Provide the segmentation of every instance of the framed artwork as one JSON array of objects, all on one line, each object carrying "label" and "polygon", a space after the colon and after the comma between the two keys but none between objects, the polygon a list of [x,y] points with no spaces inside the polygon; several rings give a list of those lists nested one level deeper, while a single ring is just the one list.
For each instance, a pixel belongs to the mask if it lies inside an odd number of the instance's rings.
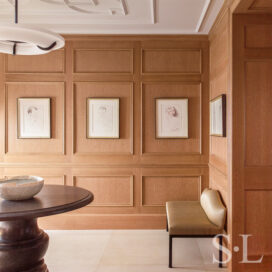
[{"label": "framed artwork", "polygon": [[156,106],[156,138],[188,138],[188,98],[158,98],[155,100]]},{"label": "framed artwork", "polygon": [[87,101],[87,138],[119,138],[119,98],[88,98]]},{"label": "framed artwork", "polygon": [[225,137],[226,135],[226,95],[221,95],[210,101],[210,135],[213,136],[218,136]]},{"label": "framed artwork", "polygon": [[17,98],[17,137],[21,139],[46,138],[51,138],[51,124],[50,119],[51,121],[50,107],[51,102],[50,98]]}]

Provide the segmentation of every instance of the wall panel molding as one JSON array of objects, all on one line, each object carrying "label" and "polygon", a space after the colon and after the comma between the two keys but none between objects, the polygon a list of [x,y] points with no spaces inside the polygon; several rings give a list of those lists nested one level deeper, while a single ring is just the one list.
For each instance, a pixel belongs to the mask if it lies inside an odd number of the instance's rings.
[{"label": "wall panel molding", "polygon": [[[82,82],[78,83],[74,83],[73,96],[73,109],[74,115],[73,130],[74,131],[73,138],[73,151],[76,156],[83,155],[133,155],[134,151],[134,140],[133,133],[134,119],[133,114],[134,98],[133,83],[127,82]],[[93,97],[102,98],[100,97],[116,98],[120,98],[120,138],[112,140],[110,139],[86,139],[87,131],[86,110],[87,98]],[[77,89],[77,86],[83,85],[84,84],[86,88]],[[79,98],[80,98],[80,104],[76,104]],[[81,91],[83,98],[79,96]],[[81,119],[85,120],[83,123]],[[88,87],[90,91],[87,91]]]},{"label": "wall panel molding", "polygon": [[[44,176],[47,183],[86,187],[95,192],[95,201],[88,206],[63,216],[41,219],[47,228],[129,228],[163,228],[165,224],[165,211],[163,204],[166,199],[177,199],[176,191],[180,192],[183,198],[198,199],[200,191],[207,187],[209,171],[208,166],[208,134],[209,42],[207,36],[179,35],[65,35],[66,41],[65,49],[41,56],[34,57],[20,56],[5,56],[0,54],[0,61],[4,62],[0,69],[0,112],[0,139],[2,144],[0,150],[0,176],[7,176],[34,174]],[[53,127],[53,140],[26,140],[17,145],[15,132],[16,126],[16,107],[14,100],[17,96],[54,97],[52,118],[56,118]],[[154,145],[152,122],[153,116],[153,98],[160,92],[160,96],[189,97],[189,126],[190,140],[161,141],[160,145]],[[86,102],[87,97],[120,97],[120,131],[121,139],[86,139]],[[142,95],[150,95],[143,110]],[[164,192],[164,179],[172,187]],[[159,189],[160,195],[153,194],[152,187]],[[142,127],[148,119],[149,127]]]},{"label": "wall panel molding", "polygon": [[[154,176],[148,175],[150,176],[142,176],[141,181],[141,206],[148,207],[164,207],[166,202],[171,200],[176,201],[180,200],[191,201],[196,201],[200,200],[201,190],[202,185],[201,182],[201,176],[168,175],[164,175]],[[152,184],[148,186],[148,182]],[[148,189],[151,190],[148,193]]]},{"label": "wall panel molding", "polygon": [[158,75],[163,74],[171,75],[194,74],[202,74],[202,49],[176,49],[165,49],[167,48],[159,49],[152,49],[146,48],[141,50],[142,68],[142,74],[146,75],[150,74],[154,74]]},{"label": "wall panel molding", "polygon": [[134,74],[134,54],[133,49],[98,49],[100,48],[94,49],[95,48],[87,49],[82,49],[76,48],[73,53],[73,64],[74,62],[73,71],[75,73],[94,73],[121,74],[119,75],[126,74]]},{"label": "wall panel molding", "polygon": [[[65,111],[65,83],[61,82],[7,82],[5,86],[5,154],[9,156],[18,156],[37,155],[41,156],[48,155],[65,155]],[[17,134],[17,98],[22,97],[51,97],[51,139],[18,139]],[[10,95],[12,99],[8,99]],[[60,94],[56,95],[57,91]],[[10,136],[10,131],[13,134]],[[12,147],[14,151],[11,150]],[[12,126],[12,129],[9,127]]]},{"label": "wall panel molding", "polygon": [[268,11],[272,12],[272,4],[270,0],[254,0],[250,6],[249,9],[249,11],[258,11],[262,12],[261,11],[266,13]]},{"label": "wall panel molding", "polygon": [[[87,207],[134,207],[134,179],[133,175],[96,175],[80,176],[78,175],[73,177],[73,186],[77,187],[77,186],[88,189],[93,192],[95,196],[96,196],[94,200],[91,204],[87,205]],[[128,183],[129,188],[123,188],[122,190],[122,186],[125,187],[124,182],[125,179],[125,183]],[[123,198],[129,201],[119,201]],[[114,185],[111,183],[118,183],[118,185]],[[108,201],[112,198],[113,200]],[[123,180],[123,182],[120,181]]]},{"label": "wall panel molding", "polygon": [[[270,123],[270,117],[272,114],[272,99],[271,92],[272,80],[270,76],[270,72],[272,68],[272,64],[271,60],[262,60],[258,61],[244,61],[245,95],[245,131],[244,138],[245,148],[244,152],[245,162],[245,166],[272,166],[272,144],[271,140],[272,126]],[[255,126],[253,125],[254,119],[256,124]],[[262,91],[261,96],[258,90]]]},{"label": "wall panel molding", "polygon": [[[170,156],[177,155],[181,156],[188,155],[202,155],[202,125],[203,127],[202,118],[202,85],[199,83],[186,82],[188,83],[178,82],[144,82],[141,87],[141,110],[142,114],[141,127],[141,154],[144,156],[156,155],[154,156]],[[185,97],[189,99],[189,139],[155,139],[155,98],[167,97],[176,98]],[[147,90],[148,86],[154,88],[150,90]],[[151,148],[148,147],[149,144]]]},{"label": "wall panel molding", "polygon": [[26,56],[22,56],[18,55],[15,59],[13,55],[5,55],[5,74],[14,74],[18,73],[23,74],[41,74],[48,73],[46,74],[61,73],[65,73],[65,49],[60,49],[45,55]]},{"label": "wall panel molding", "polygon": [[245,48],[257,49],[257,48],[261,49],[262,48],[272,48],[272,38],[270,34],[272,30],[272,23],[270,24],[256,25],[247,25],[244,27],[245,43]]}]

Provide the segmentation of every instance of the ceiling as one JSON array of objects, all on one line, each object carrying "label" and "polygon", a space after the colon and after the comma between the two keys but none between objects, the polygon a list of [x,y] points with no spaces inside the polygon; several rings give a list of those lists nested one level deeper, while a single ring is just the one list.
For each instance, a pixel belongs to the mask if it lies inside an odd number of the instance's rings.
[{"label": "ceiling", "polygon": [[[32,24],[50,29],[57,32],[61,33],[102,34],[207,34],[213,23],[223,4],[224,0],[19,0],[19,23]],[[0,0],[0,24],[14,22],[14,0]]]}]

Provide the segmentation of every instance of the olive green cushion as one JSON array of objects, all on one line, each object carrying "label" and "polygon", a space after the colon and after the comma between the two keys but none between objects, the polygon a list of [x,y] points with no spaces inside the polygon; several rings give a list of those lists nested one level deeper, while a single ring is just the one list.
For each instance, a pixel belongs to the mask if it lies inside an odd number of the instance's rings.
[{"label": "olive green cushion", "polygon": [[166,203],[166,208],[168,224],[169,234],[172,235],[214,235],[222,233],[223,229],[212,223],[208,218],[199,201],[171,201]]}]

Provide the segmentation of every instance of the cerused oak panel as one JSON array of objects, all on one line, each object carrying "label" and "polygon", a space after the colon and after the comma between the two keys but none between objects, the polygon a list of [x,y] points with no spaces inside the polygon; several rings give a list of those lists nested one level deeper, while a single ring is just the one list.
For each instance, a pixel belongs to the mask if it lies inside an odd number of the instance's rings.
[{"label": "cerused oak panel", "polygon": [[133,73],[133,50],[131,49],[126,50],[126,49],[83,49],[76,49],[74,52],[74,72],[77,73]]},{"label": "cerused oak panel", "polygon": [[[6,134],[5,153],[9,155],[12,154],[22,155],[31,154],[65,154],[65,133],[64,129],[65,103],[65,87],[63,83],[57,82],[52,83],[46,82],[29,82],[27,83],[17,82],[6,83],[5,97],[6,103]],[[47,97],[51,99],[51,139],[19,139],[17,134],[18,134],[17,128],[18,124],[17,116],[18,112],[17,102],[18,98],[32,98],[35,97],[37,98],[42,97]]]},{"label": "cerused oak panel", "polygon": [[191,176],[192,177],[180,176],[144,176],[142,179],[142,206],[159,206],[164,207],[167,201],[176,201],[180,200],[187,201],[197,201],[200,199],[201,189],[201,177],[197,177]]},{"label": "cerused oak panel", "polygon": [[[65,49],[41,56],[0,56],[0,101],[0,176],[10,176],[28,174],[43,176],[47,184],[62,184],[86,187],[95,193],[95,199],[92,205],[83,208],[74,213],[42,221],[45,228],[161,228],[165,226],[165,210],[163,206],[166,200],[179,199],[198,199],[201,191],[208,186],[208,164],[209,146],[208,127],[209,123],[208,110],[209,91],[208,90],[209,44],[207,36],[152,36],[68,35],[66,39]],[[17,97],[50,97],[52,101],[52,139],[17,139],[16,130],[16,101]],[[154,137],[155,103],[153,99],[158,96],[171,97],[189,97],[189,139],[167,140],[158,141]],[[120,139],[87,139],[86,106],[88,97],[120,98]],[[142,186],[142,177],[148,178],[144,181]],[[167,184],[167,191],[163,190]]]},{"label": "cerused oak panel", "polygon": [[198,74],[201,73],[201,50],[179,49],[144,49],[142,52],[142,73],[160,73],[164,74],[187,73],[194,73]]},{"label": "cerused oak panel", "polygon": [[233,220],[232,233],[234,244],[240,247],[242,246],[241,233],[252,235],[249,239],[248,250],[251,259],[256,260],[264,254],[264,262],[258,266],[244,265],[239,264],[242,258],[242,253],[234,253],[232,263],[234,271],[267,271],[267,265],[271,263],[271,256],[272,248],[271,243],[267,242],[271,239],[271,229],[272,225],[271,216],[271,164],[272,160],[271,143],[271,136],[272,128],[270,120],[272,91],[271,86],[271,57],[272,51],[271,40],[268,36],[268,28],[271,28],[270,24],[272,19],[271,15],[235,15],[233,24],[234,34],[233,36],[235,47],[233,59],[234,63],[233,78],[233,150],[232,165],[233,169],[232,186],[232,216],[239,220]]},{"label": "cerused oak panel", "polygon": [[18,56],[6,55],[5,70],[6,73],[65,73],[65,50],[57,50],[59,51],[54,51],[48,54],[43,55],[31,56]]},{"label": "cerused oak panel", "polygon": [[[210,101],[220,95],[225,94],[226,96],[227,112],[227,132],[225,137],[210,136],[209,181],[210,187],[219,191],[224,202],[228,209],[231,209],[231,205],[229,196],[230,192],[230,181],[231,177],[229,173],[229,166],[230,154],[227,150],[230,148],[231,134],[231,85],[230,74],[231,56],[230,43],[231,39],[230,24],[230,12],[228,8],[224,8],[217,19],[210,34]],[[230,235],[231,232],[231,212],[228,211],[226,230]]]},{"label": "cerused oak panel", "polygon": [[255,10],[261,10],[266,11],[271,9],[272,11],[272,2],[269,0],[254,0],[250,8],[250,9]]},{"label": "cerused oak panel", "polygon": [[96,197],[94,201],[89,205],[94,206],[126,206],[134,206],[133,197],[134,192],[133,187],[133,176],[123,176],[78,176],[74,177],[74,186],[81,187],[93,192]]},{"label": "cerused oak panel", "polygon": [[[201,145],[202,117],[202,109],[201,111],[202,103],[202,91],[201,84],[189,83],[171,83],[164,82],[160,83],[144,83],[142,87],[142,117],[143,115],[142,124],[142,153],[145,154],[180,154],[202,154]],[[155,98],[164,98],[166,97],[177,98],[188,98],[188,115],[189,139],[156,139],[155,134],[156,115],[155,112]]]}]

